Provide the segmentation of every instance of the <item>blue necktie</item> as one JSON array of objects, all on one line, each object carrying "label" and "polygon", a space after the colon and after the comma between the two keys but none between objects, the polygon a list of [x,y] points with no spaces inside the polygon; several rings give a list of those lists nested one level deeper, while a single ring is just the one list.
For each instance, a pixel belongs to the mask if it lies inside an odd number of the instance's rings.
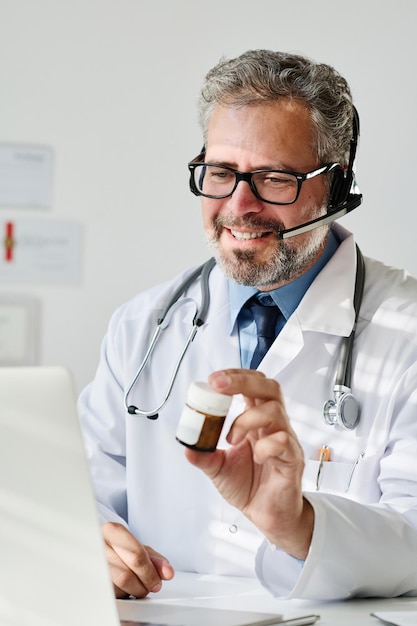
[{"label": "blue necktie", "polygon": [[263,304],[256,298],[252,298],[246,305],[251,311],[253,315],[257,330],[258,341],[250,365],[250,369],[256,369],[266,353],[274,341],[277,334],[276,329],[277,321],[280,310],[275,304],[269,305]]}]

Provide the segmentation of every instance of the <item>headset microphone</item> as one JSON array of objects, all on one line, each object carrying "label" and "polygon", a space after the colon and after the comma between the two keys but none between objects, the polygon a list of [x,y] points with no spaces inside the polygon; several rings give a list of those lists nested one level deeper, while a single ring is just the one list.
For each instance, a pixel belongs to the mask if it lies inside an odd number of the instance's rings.
[{"label": "headset microphone", "polygon": [[345,171],[342,167],[334,171],[331,189],[329,196],[329,201],[326,214],[310,221],[295,227],[281,231],[278,235],[279,239],[283,240],[309,231],[332,222],[342,217],[360,205],[362,201],[362,196],[355,182],[354,169],[354,165],[359,135],[359,116],[355,106],[353,108],[352,137],[350,143],[350,148],[348,166]]}]

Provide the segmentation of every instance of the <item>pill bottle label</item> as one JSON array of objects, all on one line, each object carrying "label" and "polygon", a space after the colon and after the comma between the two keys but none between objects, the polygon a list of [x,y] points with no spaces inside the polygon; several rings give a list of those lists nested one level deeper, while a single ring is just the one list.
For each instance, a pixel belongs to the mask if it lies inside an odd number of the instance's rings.
[{"label": "pill bottle label", "polygon": [[185,446],[204,452],[213,452],[216,448],[232,397],[214,392],[207,383],[193,383],[190,388],[187,398],[187,402],[181,415],[176,434],[176,439]]},{"label": "pill bottle label", "polygon": [[179,441],[185,445],[191,446],[195,446],[199,439],[201,431],[202,431],[205,419],[205,415],[197,412],[186,404],[183,410],[177,430],[176,437]]}]

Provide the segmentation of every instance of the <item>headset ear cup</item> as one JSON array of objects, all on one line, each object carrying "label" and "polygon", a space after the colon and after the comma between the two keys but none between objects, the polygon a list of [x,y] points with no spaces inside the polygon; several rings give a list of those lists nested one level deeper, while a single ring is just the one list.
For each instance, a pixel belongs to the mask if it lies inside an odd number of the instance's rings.
[{"label": "headset ear cup", "polygon": [[359,135],[359,116],[355,107],[353,107],[352,136],[350,143],[349,158],[348,164],[346,170],[339,166],[334,172],[330,193],[328,209],[332,212],[344,207],[344,205],[354,202],[354,206],[351,208],[356,208],[361,201],[361,197],[360,193],[352,193],[352,188],[354,180],[354,165]]},{"label": "headset ear cup", "polygon": [[342,168],[338,168],[338,169],[334,171],[333,176],[330,193],[330,199],[329,208],[336,209],[340,206],[346,201],[350,191],[351,183]]}]

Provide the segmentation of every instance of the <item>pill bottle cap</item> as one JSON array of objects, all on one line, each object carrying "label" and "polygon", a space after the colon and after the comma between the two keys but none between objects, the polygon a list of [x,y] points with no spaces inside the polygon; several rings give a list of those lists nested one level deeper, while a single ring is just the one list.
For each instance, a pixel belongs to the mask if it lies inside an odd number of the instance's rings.
[{"label": "pill bottle cap", "polygon": [[208,414],[218,416],[222,416],[226,415],[232,400],[232,396],[219,393],[213,390],[209,384],[205,382],[193,382],[189,388],[187,396],[187,404],[190,406]]}]

